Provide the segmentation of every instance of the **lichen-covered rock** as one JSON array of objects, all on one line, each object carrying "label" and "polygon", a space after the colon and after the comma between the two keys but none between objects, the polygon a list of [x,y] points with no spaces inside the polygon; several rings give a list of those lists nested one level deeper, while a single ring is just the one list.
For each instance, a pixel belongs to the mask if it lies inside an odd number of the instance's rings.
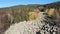
[{"label": "lichen-covered rock", "polygon": [[[38,14],[38,18],[34,20],[31,21],[23,21],[24,22],[16,23],[10,26],[10,28],[6,30],[5,34],[59,34],[58,31],[59,29],[50,18],[48,18],[48,16],[46,14],[44,14],[45,12],[41,12]],[[48,18],[48,19],[47,18]]]}]

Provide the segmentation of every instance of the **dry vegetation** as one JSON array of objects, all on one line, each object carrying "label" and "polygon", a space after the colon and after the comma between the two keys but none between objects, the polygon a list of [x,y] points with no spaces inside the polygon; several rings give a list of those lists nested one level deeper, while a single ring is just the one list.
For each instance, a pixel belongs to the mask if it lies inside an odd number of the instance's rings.
[{"label": "dry vegetation", "polygon": [[[12,24],[17,23],[21,21],[25,21],[26,19],[26,21],[34,19],[34,17],[29,17],[33,15],[33,13],[32,14],[32,15],[27,14],[30,12],[35,12],[32,10],[35,8],[37,8],[41,6],[45,6],[45,9],[49,9],[47,10],[48,12],[47,13],[52,16],[54,21],[56,21],[56,23],[60,25],[60,2],[56,2],[54,3],[43,5],[34,4],[32,5],[22,5],[10,7],[2,8],[0,8],[0,25],[1,23],[0,30],[2,32],[0,32],[0,34],[4,31]],[[11,17],[9,17],[10,14]],[[52,9],[53,8],[55,9]],[[35,15],[35,14],[34,13],[34,15]],[[28,17],[28,15],[29,15],[29,16]],[[3,24],[4,24],[4,25],[3,26]],[[2,27],[2,28],[1,29],[1,27]]]}]

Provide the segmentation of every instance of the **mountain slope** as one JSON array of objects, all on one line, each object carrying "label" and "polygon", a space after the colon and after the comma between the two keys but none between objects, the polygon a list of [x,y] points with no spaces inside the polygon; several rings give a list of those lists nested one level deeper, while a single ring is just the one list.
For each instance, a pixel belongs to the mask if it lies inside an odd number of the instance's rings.
[{"label": "mountain slope", "polygon": [[50,8],[59,8],[60,6],[60,1],[58,2],[54,2],[49,4],[43,5]]},{"label": "mountain slope", "polygon": [[[28,12],[35,12],[33,11],[34,8],[37,8],[41,6],[44,6],[44,7],[49,9],[49,8],[55,8],[58,9],[58,10],[56,10],[57,14],[59,14],[60,17],[60,9],[57,8],[60,8],[60,1],[59,2],[55,2],[50,4],[46,4],[46,5],[40,5],[40,4],[30,4],[30,5],[17,5],[18,6],[6,7],[6,8],[0,8],[0,24],[1,24],[0,28],[2,29],[0,30],[1,32],[0,33],[2,32],[1,30],[5,31],[7,29],[7,27],[9,27],[12,24],[17,22],[17,23],[21,21],[24,21],[25,20],[27,21],[28,20]],[[11,17],[8,17],[10,15]],[[12,19],[14,17],[14,19]],[[13,22],[11,23],[11,21]],[[13,17],[11,18],[11,17]],[[59,10],[59,11],[58,11]],[[54,15],[55,16],[55,15]],[[58,18],[59,19],[59,18]],[[12,20],[11,20],[12,19]],[[12,20],[13,20],[13,21]],[[59,22],[60,23],[60,22]],[[3,24],[4,24],[4,25]],[[2,26],[3,25],[3,26]],[[2,27],[2,28],[1,28]]]}]

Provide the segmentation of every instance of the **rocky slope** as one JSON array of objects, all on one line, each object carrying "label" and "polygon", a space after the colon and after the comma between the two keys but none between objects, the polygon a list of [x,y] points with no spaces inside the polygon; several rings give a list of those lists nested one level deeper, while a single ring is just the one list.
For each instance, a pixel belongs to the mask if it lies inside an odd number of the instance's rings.
[{"label": "rocky slope", "polygon": [[[26,6],[26,5],[22,5],[21,6],[19,5],[19,6],[7,7],[7,8],[0,8],[0,23],[1,25],[0,25],[0,34],[2,34],[2,32],[4,32],[7,29],[7,27],[9,27],[11,23],[11,21],[13,21],[12,23],[19,22],[19,21],[23,21],[27,19],[27,16],[26,16],[27,14],[30,10],[33,10],[33,8],[35,8],[40,6],[43,6],[38,4],[38,5],[36,4],[36,5],[33,5],[31,4],[31,5],[28,5]],[[45,9],[47,7],[47,8],[55,8],[59,10],[56,11],[58,15],[59,14],[59,16],[57,16],[59,20],[60,19],[60,1],[59,2],[51,3],[51,4],[46,4],[46,5],[44,5],[45,6]],[[10,16],[12,16],[12,18],[8,19],[9,17],[6,17],[6,13],[7,15],[10,14]],[[60,25],[60,20],[56,21],[57,26],[59,24]],[[56,16],[55,14],[53,16]],[[12,18],[14,17],[14,20]],[[20,13],[20,12],[22,12]],[[22,16],[22,15],[24,15]],[[54,19],[55,20],[55,18]],[[58,8],[59,8],[59,9]],[[25,18],[26,17],[26,18]],[[11,19],[12,19],[12,20]],[[59,26],[60,27],[60,26]]]},{"label": "rocky slope", "polygon": [[58,26],[57,27],[54,21],[52,21],[52,17],[49,17],[45,12],[41,12],[38,14],[38,18],[34,20],[30,21],[25,21],[18,23],[16,23],[11,26],[10,27],[8,30],[6,30],[5,34],[60,34],[59,31],[60,33],[59,29],[60,30]]}]

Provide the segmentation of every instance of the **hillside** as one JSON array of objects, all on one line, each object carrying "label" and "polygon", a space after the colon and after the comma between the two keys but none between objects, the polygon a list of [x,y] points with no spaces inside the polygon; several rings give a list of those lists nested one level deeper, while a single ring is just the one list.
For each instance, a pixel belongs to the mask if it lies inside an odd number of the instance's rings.
[{"label": "hillside", "polygon": [[[49,10],[47,11],[51,13],[50,15],[52,15],[54,20],[55,20],[56,24],[59,24],[60,26],[60,1],[58,2],[54,2],[49,4],[43,5]],[[52,12],[53,12],[54,13],[52,13]]]},{"label": "hillside", "polygon": [[48,4],[43,5],[48,8],[59,8],[60,6],[60,1],[59,2],[55,2]]},{"label": "hillside", "polygon": [[[57,13],[59,16],[58,16],[54,14],[53,16],[55,16],[53,17],[57,16],[59,20],[58,23],[60,23],[60,17],[59,19],[60,16],[60,1],[58,2],[56,2],[48,4],[42,5],[38,4],[34,4],[24,5],[20,5],[9,7],[4,8],[0,8],[0,22],[1,26],[0,27],[2,27],[1,30],[4,31],[8,28],[6,27],[8,27],[12,24],[17,23],[21,21],[26,21],[24,20],[28,21],[29,20],[28,17],[28,12],[34,12],[33,9],[36,8],[43,6],[42,7],[44,6],[45,8],[50,10],[50,8],[55,8],[55,10],[56,8],[55,13],[57,12]],[[54,19],[55,19],[56,18],[54,18]],[[3,24],[4,24],[4,25],[3,26]],[[0,33],[1,33],[1,32],[0,31]]]},{"label": "hillside", "polygon": [[[12,6],[12,7],[0,8],[0,12],[7,14],[8,13],[14,16],[13,16],[15,19],[14,19],[14,22],[19,22],[19,21],[28,20],[28,19],[26,19],[27,17],[28,12],[33,12],[33,9],[39,7],[39,6],[44,6],[45,8],[57,8],[57,9],[60,11],[60,9],[58,9],[60,7],[60,1],[59,2],[54,2],[55,3],[45,4],[45,5],[40,5],[40,4],[29,4],[29,5],[16,5],[16,6]],[[21,19],[19,19],[19,16],[21,16],[20,18],[21,18]],[[26,18],[22,17],[25,16]],[[16,16],[18,16],[17,18]],[[18,21],[18,20],[20,20]],[[19,16],[18,16],[19,15]],[[22,19],[22,20],[21,20]]]}]

